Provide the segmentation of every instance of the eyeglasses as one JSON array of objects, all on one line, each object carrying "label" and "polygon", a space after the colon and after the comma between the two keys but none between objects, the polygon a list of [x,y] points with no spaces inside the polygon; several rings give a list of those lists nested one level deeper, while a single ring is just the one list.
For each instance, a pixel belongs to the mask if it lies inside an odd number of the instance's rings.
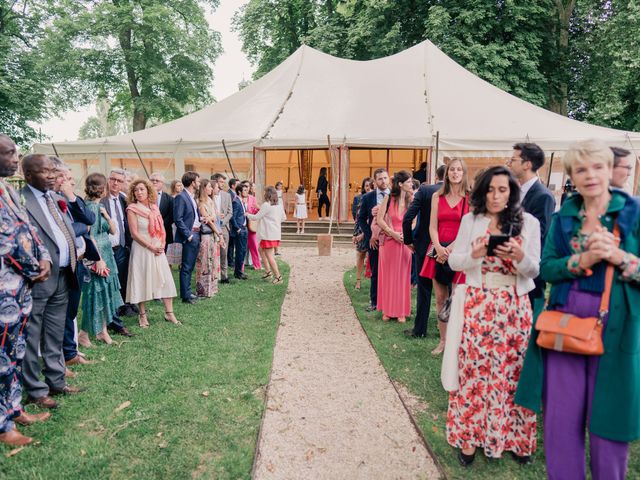
[{"label": "eyeglasses", "polygon": [[621,168],[625,169],[629,172],[631,172],[633,168],[632,166],[624,165],[618,165],[613,168]]},{"label": "eyeglasses", "polygon": [[124,183],[124,180],[115,178],[110,176],[109,181],[111,181],[115,183]]}]

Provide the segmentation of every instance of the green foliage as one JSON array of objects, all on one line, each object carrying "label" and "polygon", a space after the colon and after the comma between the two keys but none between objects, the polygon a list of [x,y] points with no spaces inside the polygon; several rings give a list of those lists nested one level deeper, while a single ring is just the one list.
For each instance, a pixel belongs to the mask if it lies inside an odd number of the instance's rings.
[{"label": "green foliage", "polygon": [[77,90],[91,96],[91,92],[102,92],[111,103],[110,118],[132,118],[134,131],[145,128],[149,120],[166,121],[182,116],[188,108],[202,107],[212,101],[209,91],[213,78],[211,66],[221,51],[219,35],[210,29],[205,18],[205,7],[216,7],[219,0],[121,0],[86,2],[59,0],[56,4],[56,17],[47,30],[47,36],[43,46],[46,57],[51,60],[48,68],[60,83],[70,82]]}]

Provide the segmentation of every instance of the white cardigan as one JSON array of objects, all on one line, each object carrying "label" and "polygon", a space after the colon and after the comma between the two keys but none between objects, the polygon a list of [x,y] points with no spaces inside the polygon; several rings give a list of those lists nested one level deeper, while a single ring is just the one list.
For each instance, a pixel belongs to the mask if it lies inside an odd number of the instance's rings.
[{"label": "white cardigan", "polygon": [[[483,257],[475,259],[471,257],[472,242],[478,238],[485,236],[491,219],[482,214],[476,215],[469,213],[463,217],[453,250],[448,259],[450,267],[455,271],[464,271],[467,285],[482,288],[482,275],[481,268]],[[535,288],[533,279],[538,276],[540,265],[540,228],[538,220],[528,213],[524,213],[524,222],[521,237],[523,241],[522,247],[525,255],[521,262],[514,262],[517,271],[516,290],[519,296],[524,295]]]},{"label": "white cardigan", "polygon": [[287,218],[283,208],[278,204],[272,205],[268,202],[264,202],[261,206],[259,212],[255,214],[247,214],[247,218],[258,221],[257,235],[259,240],[271,240],[269,241],[281,240],[281,223]]}]

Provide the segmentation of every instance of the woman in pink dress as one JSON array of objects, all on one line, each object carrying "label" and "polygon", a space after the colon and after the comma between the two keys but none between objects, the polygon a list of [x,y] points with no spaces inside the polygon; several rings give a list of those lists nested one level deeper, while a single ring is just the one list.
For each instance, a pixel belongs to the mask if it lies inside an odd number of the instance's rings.
[{"label": "woman in pink dress", "polygon": [[[258,247],[257,232],[255,231],[248,230],[248,249],[251,256],[251,261],[255,270],[261,270],[261,261]],[[257,204],[256,196],[256,187],[254,182],[248,182],[249,186],[249,195],[247,201],[247,213],[252,214],[257,214],[260,208]]]},{"label": "woman in pink dress", "polygon": [[376,220],[381,232],[379,238],[378,283],[378,294],[377,309],[383,313],[382,320],[387,321],[391,318],[397,318],[398,323],[404,323],[411,310],[411,262],[412,252],[403,242],[402,226],[403,218],[412,197],[413,187],[411,174],[405,170],[394,173],[390,195],[385,197],[379,207]]},{"label": "woman in pink dress", "polygon": [[[462,218],[469,210],[467,174],[466,164],[460,159],[454,158],[446,165],[443,187],[433,195],[431,203],[431,215],[429,229],[431,241],[420,275],[432,279],[435,292],[436,312],[440,312],[454,285],[464,283],[464,276],[461,272],[454,274],[448,267],[447,260],[457,236]],[[447,323],[438,320],[440,339],[438,346],[432,351],[432,355],[440,355],[444,349],[447,327]]]}]

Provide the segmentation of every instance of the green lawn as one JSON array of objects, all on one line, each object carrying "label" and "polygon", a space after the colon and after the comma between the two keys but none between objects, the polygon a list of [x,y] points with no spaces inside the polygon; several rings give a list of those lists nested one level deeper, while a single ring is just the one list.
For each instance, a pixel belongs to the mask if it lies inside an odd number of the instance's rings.
[{"label": "green lawn", "polygon": [[[220,292],[212,299],[202,300],[193,306],[175,302],[175,314],[184,326],[177,327],[163,320],[161,303],[149,303],[151,328],[142,331],[137,325],[137,318],[127,318],[127,324],[136,336],[130,339],[114,336],[119,345],[100,345],[83,351],[97,364],[75,367],[78,377],[69,382],[87,389],[83,394],[61,398],[59,407],[48,422],[21,429],[40,443],[7,458],[10,448],[0,447],[0,479],[178,479],[205,478],[228,479],[249,478],[264,405],[264,391],[268,382],[277,327],[287,283],[275,286],[259,278],[260,274],[248,268],[249,281],[220,286]],[[282,273],[288,278],[288,266],[281,265]],[[115,410],[125,402],[132,402],[126,409]]]},{"label": "green lawn", "polygon": [[[413,327],[413,316],[405,325],[394,322],[382,322],[380,312],[371,313],[364,311],[368,301],[369,280],[363,281],[361,291],[354,291],[355,269],[344,273],[344,284],[352,300],[356,313],[388,373],[393,380],[406,386],[412,394],[416,395],[422,403],[422,411],[415,413],[415,419],[449,479],[526,480],[537,480],[545,478],[541,423],[538,427],[538,449],[532,465],[520,466],[508,454],[499,460],[488,461],[479,451],[473,466],[466,470],[458,464],[455,450],[446,443],[445,429],[448,395],[443,389],[440,382],[441,358],[433,358],[429,353],[437,344],[437,329],[433,309],[430,316],[428,338],[422,340],[405,338],[402,330]],[[628,479],[640,479],[640,443],[636,442],[631,449]],[[415,290],[412,299],[415,314]]]}]

